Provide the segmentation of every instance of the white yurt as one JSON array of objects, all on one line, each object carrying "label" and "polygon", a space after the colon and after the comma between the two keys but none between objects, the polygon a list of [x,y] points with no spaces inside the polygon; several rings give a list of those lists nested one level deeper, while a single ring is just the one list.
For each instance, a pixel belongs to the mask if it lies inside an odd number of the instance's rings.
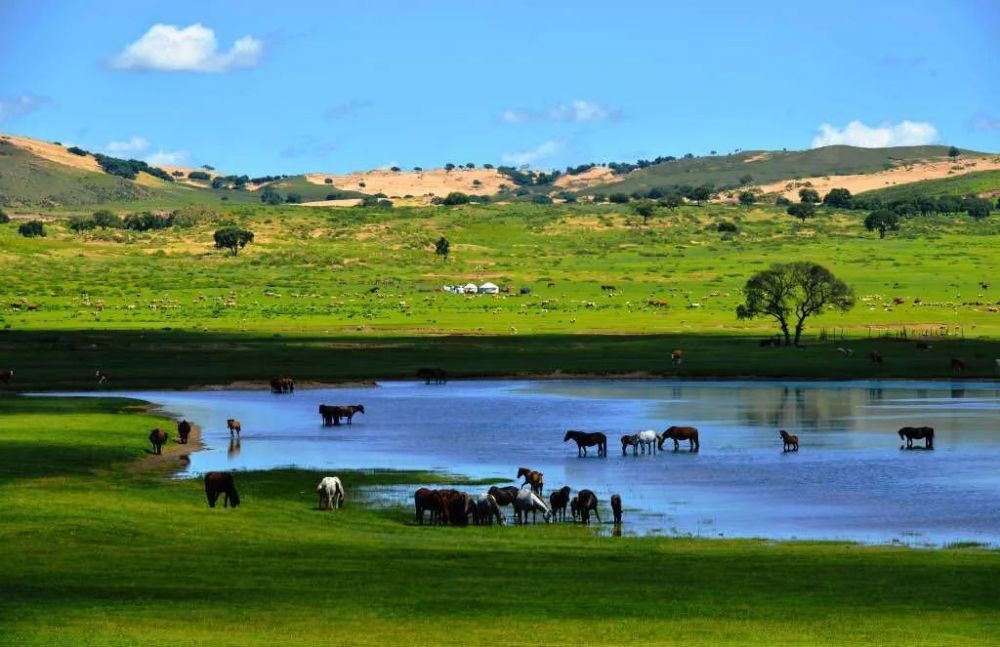
[{"label": "white yurt", "polygon": [[463,291],[468,294],[476,294],[478,291],[478,287],[475,283],[470,283],[464,286]]},{"label": "white yurt", "polygon": [[479,293],[488,294],[499,294],[499,287],[495,284],[491,282],[486,282],[478,287]]}]

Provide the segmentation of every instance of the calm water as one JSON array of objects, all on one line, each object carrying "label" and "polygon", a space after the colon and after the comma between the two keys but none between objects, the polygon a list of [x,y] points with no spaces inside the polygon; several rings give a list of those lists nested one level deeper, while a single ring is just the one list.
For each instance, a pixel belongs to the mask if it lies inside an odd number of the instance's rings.
[{"label": "calm water", "polygon": [[[1000,385],[991,383],[817,382],[481,381],[432,386],[411,382],[388,382],[376,388],[305,390],[283,397],[265,392],[139,392],[126,394],[162,404],[169,411],[201,424],[208,450],[192,455],[190,473],[222,469],[257,469],[291,465],[325,469],[382,468],[438,470],[475,477],[513,477],[520,464],[544,471],[547,490],[564,485],[595,490],[606,510],[608,496],[616,491],[625,499],[627,532],[781,538],[813,538],[937,545],[954,541],[977,541],[1000,546]],[[701,431],[701,453],[664,452],[654,456],[622,457],[618,436],[650,427],[659,431],[672,424],[695,424]],[[609,436],[608,458],[577,458],[575,444],[561,442],[565,429],[600,430]],[[353,426],[321,428],[318,403],[364,403],[367,413],[356,417]],[[896,429],[905,425],[926,425],[936,427],[935,451],[901,451]],[[244,432],[238,452],[230,449],[225,419],[240,418]],[[782,454],[779,428],[800,435],[801,452]],[[391,492],[389,496],[407,497],[409,490]]]}]

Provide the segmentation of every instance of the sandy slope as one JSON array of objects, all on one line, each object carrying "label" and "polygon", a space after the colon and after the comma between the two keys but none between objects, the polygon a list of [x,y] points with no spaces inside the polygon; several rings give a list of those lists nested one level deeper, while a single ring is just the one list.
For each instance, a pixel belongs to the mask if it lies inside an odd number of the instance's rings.
[{"label": "sandy slope", "polygon": [[612,171],[605,167],[595,167],[585,172],[577,175],[561,175],[553,185],[558,189],[563,190],[581,190],[593,186],[606,183],[613,181],[615,177]]},{"label": "sandy slope", "polygon": [[68,166],[82,170],[103,173],[103,171],[92,156],[81,156],[68,152],[65,146],[30,138],[12,135],[1,135],[2,139],[10,142],[19,148],[26,150],[39,157],[63,165]]},{"label": "sandy slope", "polygon": [[419,172],[409,171],[395,172],[384,170],[374,170],[343,175],[323,174],[307,174],[306,179],[312,183],[324,186],[326,177],[332,180],[331,188],[360,191],[370,195],[379,193],[400,197],[407,195],[424,196],[431,194],[442,197],[454,191],[477,195],[482,194],[492,195],[498,193],[501,185],[513,186],[511,180],[494,169],[455,169],[449,172],[441,168]]}]

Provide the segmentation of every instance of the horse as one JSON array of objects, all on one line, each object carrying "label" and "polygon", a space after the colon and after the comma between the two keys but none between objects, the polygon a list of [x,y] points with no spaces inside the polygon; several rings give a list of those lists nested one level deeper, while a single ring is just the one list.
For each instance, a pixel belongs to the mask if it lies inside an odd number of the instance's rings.
[{"label": "horse", "polygon": [[549,497],[550,507],[555,520],[565,520],[567,507],[570,499],[571,488],[567,485],[557,490],[552,492]]},{"label": "horse", "polygon": [[214,508],[220,494],[224,494],[224,507],[231,507],[236,508],[240,503],[240,498],[235,486],[233,477],[231,473],[221,472],[210,472],[205,475],[204,480],[206,496],[208,501],[209,507]]},{"label": "horse", "polygon": [[643,430],[633,435],[635,439],[634,452],[636,456],[640,447],[643,454],[648,453],[652,455],[656,454],[657,444],[662,445],[662,437],[653,430]]},{"label": "horse", "polygon": [[452,525],[461,526],[467,526],[469,515],[473,513],[474,506],[472,501],[468,494],[464,492],[455,492],[446,498],[449,520]]},{"label": "horse", "polygon": [[343,417],[347,419],[347,424],[352,424],[353,416],[357,413],[364,414],[365,410],[364,406],[360,404],[356,405],[347,405],[335,407],[339,424],[339,418]]},{"label": "horse", "polygon": [[675,350],[671,352],[671,363],[678,365],[682,363],[683,359],[683,354],[684,354],[682,350]]},{"label": "horse", "polygon": [[95,375],[98,379],[98,384],[102,385],[110,382],[110,378],[109,374],[102,370],[96,370]]},{"label": "horse", "polygon": [[924,427],[904,427],[899,430],[898,434],[901,440],[905,440],[905,449],[913,449],[913,440],[918,439],[925,439],[925,449],[933,449],[934,431],[932,427],[922,426]]},{"label": "horse", "polygon": [[442,368],[419,368],[416,374],[418,378],[425,380],[425,384],[430,385],[431,383],[438,384],[447,384],[447,374]]},{"label": "horse", "polygon": [[191,423],[185,420],[183,420],[177,423],[177,429],[179,441],[179,444],[187,444],[189,435],[192,429]]},{"label": "horse", "polygon": [[696,452],[700,450],[699,434],[697,428],[682,426],[671,426],[662,434],[660,442],[660,449],[667,438],[674,440],[674,452],[679,451],[679,442],[685,440],[689,441],[689,451]]},{"label": "horse", "polygon": [[342,483],[338,477],[334,476],[327,476],[320,481],[316,489],[319,497],[319,508],[323,510],[332,510],[336,508],[342,508],[346,499],[346,494]]},{"label": "horse", "polygon": [[536,495],[541,496],[543,492],[544,483],[542,473],[525,467],[519,467],[516,478],[524,477],[525,481],[523,485],[530,485],[532,490]]},{"label": "horse", "polygon": [[878,351],[871,351],[869,354],[869,358],[872,363],[883,364],[883,359],[882,354]]},{"label": "horse", "polygon": [[318,411],[323,420],[323,425],[326,426],[339,425],[340,416],[338,415],[340,407],[333,405],[320,404]]},{"label": "horse", "polygon": [[3,382],[5,384],[9,384],[12,380],[14,376],[14,369],[8,369],[0,372],[0,382]]},{"label": "horse", "polygon": [[587,447],[597,445],[599,457],[607,455],[607,438],[605,434],[600,432],[586,432],[572,430],[565,432],[564,439],[564,443],[570,440],[574,440],[578,446],[578,457],[587,456]]},{"label": "horse", "polygon": [[954,357],[950,359],[951,370],[960,373],[964,372],[965,366],[965,362],[964,358],[958,357]]},{"label": "horse", "polygon": [[227,427],[230,433],[231,439],[234,435],[238,438],[241,432],[241,424],[239,420],[233,419],[227,419]]},{"label": "horse", "polygon": [[520,490],[513,503],[515,518],[515,523],[527,524],[527,513],[531,511],[533,523],[536,521],[536,514],[539,510],[543,512],[543,519],[545,523],[551,523],[552,519],[552,513],[541,498],[530,489],[526,487]]},{"label": "horse", "polygon": [[448,512],[443,499],[439,492],[426,488],[419,488],[414,495],[414,500],[417,522],[422,526],[424,511],[430,511],[430,524],[447,523],[448,519]]},{"label": "horse", "polygon": [[622,501],[620,495],[614,494],[610,497],[610,501],[614,519],[614,523],[616,526],[620,526],[622,522]]},{"label": "horse", "polygon": [[474,503],[474,522],[478,525],[492,525],[495,518],[497,524],[502,526],[506,524],[506,519],[496,499],[492,495],[484,493],[479,495]]},{"label": "horse", "polygon": [[488,494],[495,499],[499,506],[503,507],[512,504],[519,491],[519,488],[512,486],[507,486],[501,487],[493,486],[488,489]]},{"label": "horse", "polygon": [[590,524],[590,514],[592,510],[597,519],[600,524],[601,522],[597,508],[598,500],[594,492],[588,489],[582,489],[574,499],[571,505],[574,521],[579,514],[582,523],[586,524]]},{"label": "horse", "polygon": [[275,376],[270,379],[270,388],[272,393],[280,394],[287,393],[294,393],[294,381],[292,378],[284,376]]},{"label": "horse", "polygon": [[623,457],[627,455],[627,447],[631,446],[637,450],[637,436],[633,434],[634,435],[625,435],[621,436],[622,453]]},{"label": "horse", "polygon": [[156,428],[149,433],[149,440],[153,447],[153,453],[157,455],[162,454],[162,446],[168,442],[168,434],[160,429]]},{"label": "horse", "polygon": [[783,441],[783,451],[786,452],[799,450],[799,440],[797,435],[790,435],[784,430],[780,430],[779,434]]}]

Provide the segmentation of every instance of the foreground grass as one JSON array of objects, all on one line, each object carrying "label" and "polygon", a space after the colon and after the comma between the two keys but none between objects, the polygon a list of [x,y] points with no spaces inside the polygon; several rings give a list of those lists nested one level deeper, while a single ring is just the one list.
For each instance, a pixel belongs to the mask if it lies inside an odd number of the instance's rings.
[{"label": "foreground grass", "polygon": [[0,399],[0,493],[5,521],[0,526],[0,642],[11,644],[577,644],[981,644],[1000,641],[1000,553],[973,549],[928,551],[835,544],[597,537],[581,527],[436,528],[411,526],[408,512],[366,506],[363,485],[423,481],[431,475],[398,473],[342,473],[349,495],[347,509],[332,514],[315,511],[312,489],[319,475],[295,470],[237,474],[244,503],[238,510],[207,509],[198,482],[124,472],[122,462],[141,457],[147,428],[164,423],[125,400]]}]

